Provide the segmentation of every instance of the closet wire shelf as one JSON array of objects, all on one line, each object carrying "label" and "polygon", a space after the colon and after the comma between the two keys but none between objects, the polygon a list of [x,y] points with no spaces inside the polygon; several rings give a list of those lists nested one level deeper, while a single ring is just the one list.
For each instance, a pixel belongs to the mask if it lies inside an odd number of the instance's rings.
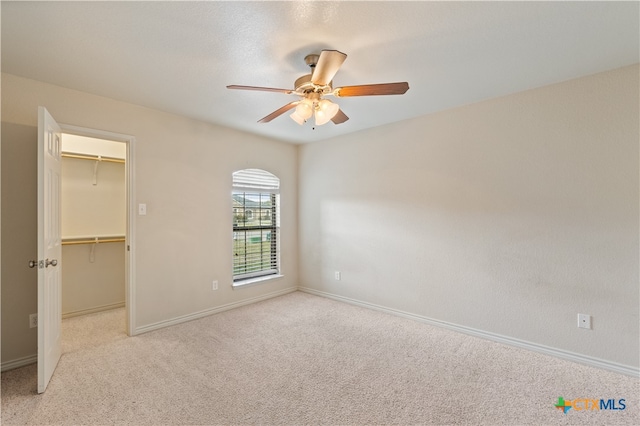
[{"label": "closet wire shelf", "polygon": [[120,158],[100,156],[96,155],[92,155],[80,154],[69,152],[62,152],[61,157],[87,160],[98,161],[118,163],[125,163],[125,160]]},{"label": "closet wire shelf", "polygon": [[113,243],[118,242],[124,242],[126,241],[124,236],[110,236],[110,237],[76,238],[62,238],[62,245],[67,245],[90,244]]}]

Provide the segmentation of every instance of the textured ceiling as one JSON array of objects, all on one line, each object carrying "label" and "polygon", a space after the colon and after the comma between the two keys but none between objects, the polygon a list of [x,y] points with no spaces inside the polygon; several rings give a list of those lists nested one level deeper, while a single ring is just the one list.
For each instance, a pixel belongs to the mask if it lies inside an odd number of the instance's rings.
[{"label": "textured ceiling", "polygon": [[[13,74],[182,115],[294,143],[314,141],[632,64],[639,61],[639,2],[159,2],[1,2],[2,72]],[[301,127],[285,114],[264,125],[256,121],[296,98],[279,93],[227,90],[229,84],[293,88],[294,80],[309,72],[303,58],[324,48],[341,50],[349,56],[334,79],[334,86],[407,81],[411,87],[405,95],[347,98],[335,100],[351,120],[337,126],[331,123],[314,129],[310,122]]]}]

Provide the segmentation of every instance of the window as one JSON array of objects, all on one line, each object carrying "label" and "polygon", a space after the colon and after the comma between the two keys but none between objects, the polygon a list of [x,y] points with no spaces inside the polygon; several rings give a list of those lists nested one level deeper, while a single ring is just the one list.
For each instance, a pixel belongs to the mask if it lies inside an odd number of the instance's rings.
[{"label": "window", "polygon": [[238,283],[244,280],[279,274],[279,179],[271,173],[257,169],[245,169],[233,173],[233,189],[232,193],[233,215],[233,281]]}]

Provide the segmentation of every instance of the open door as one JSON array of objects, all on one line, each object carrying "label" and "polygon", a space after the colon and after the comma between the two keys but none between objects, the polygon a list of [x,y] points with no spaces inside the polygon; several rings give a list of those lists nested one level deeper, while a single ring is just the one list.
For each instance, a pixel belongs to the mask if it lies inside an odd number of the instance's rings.
[{"label": "open door", "polygon": [[61,129],[44,107],[39,107],[38,114],[38,257],[37,265],[38,269],[38,393],[44,393],[61,356],[61,327],[62,323],[61,310],[61,205],[60,201],[61,183]]}]

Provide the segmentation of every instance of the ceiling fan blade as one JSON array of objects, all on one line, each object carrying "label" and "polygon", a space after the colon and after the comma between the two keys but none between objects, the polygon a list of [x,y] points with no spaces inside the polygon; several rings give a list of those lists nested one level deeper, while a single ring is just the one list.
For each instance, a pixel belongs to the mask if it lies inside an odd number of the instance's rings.
[{"label": "ceiling fan blade", "polygon": [[360,96],[385,95],[395,95],[404,94],[409,88],[408,82],[399,82],[397,83],[373,84],[367,85],[347,86],[334,89],[334,95],[339,97]]},{"label": "ceiling fan blade", "polygon": [[293,108],[294,108],[298,105],[299,101],[294,101],[282,107],[268,115],[258,121],[258,123],[267,123]]},{"label": "ceiling fan blade", "polygon": [[330,120],[334,122],[334,124],[339,124],[343,123],[348,120],[349,120],[349,118],[340,108],[337,113],[337,114]]},{"label": "ceiling fan blade", "polygon": [[290,94],[293,93],[293,90],[285,89],[274,88],[262,87],[252,86],[232,85],[228,85],[227,88],[230,89],[248,90],[257,91],[279,92],[280,93]]},{"label": "ceiling fan blade", "polygon": [[314,84],[322,86],[327,85],[330,83],[342,64],[346,60],[347,55],[336,50],[322,50],[317,63],[313,72],[311,80]]}]

